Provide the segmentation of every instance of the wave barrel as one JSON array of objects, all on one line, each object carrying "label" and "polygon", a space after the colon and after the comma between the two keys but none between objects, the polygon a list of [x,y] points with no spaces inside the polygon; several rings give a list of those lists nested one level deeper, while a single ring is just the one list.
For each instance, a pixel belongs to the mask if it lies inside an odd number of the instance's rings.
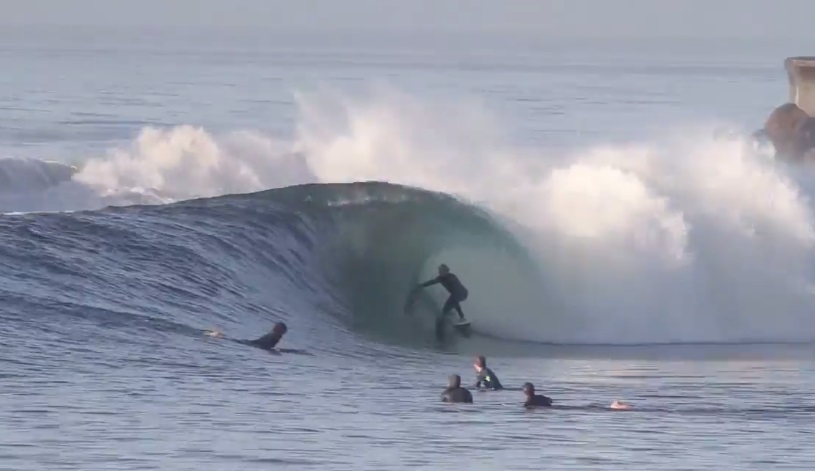
[{"label": "wave barrel", "polygon": [[789,87],[790,102],[794,103],[810,116],[815,116],[815,56],[803,56],[799,57],[790,57],[785,60],[785,66],[788,74],[790,89]]}]

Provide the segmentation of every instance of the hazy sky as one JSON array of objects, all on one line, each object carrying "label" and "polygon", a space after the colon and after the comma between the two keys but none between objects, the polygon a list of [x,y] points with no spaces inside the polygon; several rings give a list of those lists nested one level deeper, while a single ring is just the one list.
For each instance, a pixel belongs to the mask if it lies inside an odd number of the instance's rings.
[{"label": "hazy sky", "polygon": [[811,40],[815,48],[815,0],[328,0],[0,0],[0,26],[45,24],[68,25],[151,26],[180,28],[210,27],[282,30],[332,30],[465,31],[472,32],[507,31],[546,36],[596,36],[607,37],[630,36],[750,37],[792,37]]}]

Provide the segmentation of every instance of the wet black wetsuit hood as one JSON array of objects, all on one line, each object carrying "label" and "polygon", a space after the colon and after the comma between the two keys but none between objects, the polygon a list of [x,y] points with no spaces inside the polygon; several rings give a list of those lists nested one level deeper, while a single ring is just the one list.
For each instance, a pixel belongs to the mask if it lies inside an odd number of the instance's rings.
[{"label": "wet black wetsuit hood", "polygon": [[461,379],[459,375],[451,375],[448,382],[448,386],[442,394],[442,402],[459,403],[472,403],[473,399],[469,390],[461,387]]},{"label": "wet black wetsuit hood", "polygon": [[526,400],[523,407],[551,407],[553,402],[552,399],[546,396],[540,395],[535,394],[535,388],[533,384],[528,382],[523,385],[522,389],[526,395]]}]

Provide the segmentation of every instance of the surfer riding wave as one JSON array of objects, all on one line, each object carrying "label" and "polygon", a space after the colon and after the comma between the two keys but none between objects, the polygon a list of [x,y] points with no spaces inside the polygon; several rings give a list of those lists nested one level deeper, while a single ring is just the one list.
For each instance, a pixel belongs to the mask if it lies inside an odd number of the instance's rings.
[{"label": "surfer riding wave", "polygon": [[446,317],[451,310],[455,310],[459,317],[459,324],[466,324],[467,322],[461,307],[461,302],[465,301],[468,297],[469,292],[456,275],[452,273],[446,264],[441,264],[438,268],[439,275],[432,279],[417,285],[410,295],[414,295],[421,289],[437,284],[441,284],[448,292],[449,296],[442,309],[442,313],[438,320],[441,321]]}]

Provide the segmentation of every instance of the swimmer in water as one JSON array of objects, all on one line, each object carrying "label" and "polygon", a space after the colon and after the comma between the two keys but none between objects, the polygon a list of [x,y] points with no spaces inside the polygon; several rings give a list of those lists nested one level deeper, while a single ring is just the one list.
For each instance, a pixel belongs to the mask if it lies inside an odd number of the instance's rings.
[{"label": "swimmer in water", "polygon": [[451,273],[447,265],[441,264],[438,268],[439,276],[430,280],[420,284],[414,288],[414,293],[424,288],[437,284],[441,284],[448,292],[449,296],[442,309],[442,313],[439,320],[444,319],[451,310],[455,310],[459,317],[460,323],[465,323],[466,319],[461,308],[460,303],[467,299],[468,295],[468,291],[455,274]]},{"label": "swimmer in water", "polygon": [[287,327],[285,323],[281,322],[277,322],[274,326],[271,332],[257,339],[248,341],[249,344],[267,350],[272,350],[287,332]]},{"label": "swimmer in water", "polygon": [[481,390],[481,385],[484,384],[484,389],[496,390],[500,390],[504,389],[495,373],[486,365],[486,360],[484,356],[478,356],[474,365],[474,368],[477,374],[476,377],[476,388]]},{"label": "swimmer in water", "polygon": [[442,395],[442,402],[455,403],[473,403],[472,393],[465,388],[461,387],[461,377],[456,374],[449,376],[449,381],[448,386],[444,391]]},{"label": "swimmer in water", "polygon": [[551,407],[553,402],[551,398],[541,395],[535,395],[535,388],[533,384],[529,382],[525,382],[523,386],[523,390],[525,394],[526,398],[524,405],[524,407],[528,408],[541,407]]}]

